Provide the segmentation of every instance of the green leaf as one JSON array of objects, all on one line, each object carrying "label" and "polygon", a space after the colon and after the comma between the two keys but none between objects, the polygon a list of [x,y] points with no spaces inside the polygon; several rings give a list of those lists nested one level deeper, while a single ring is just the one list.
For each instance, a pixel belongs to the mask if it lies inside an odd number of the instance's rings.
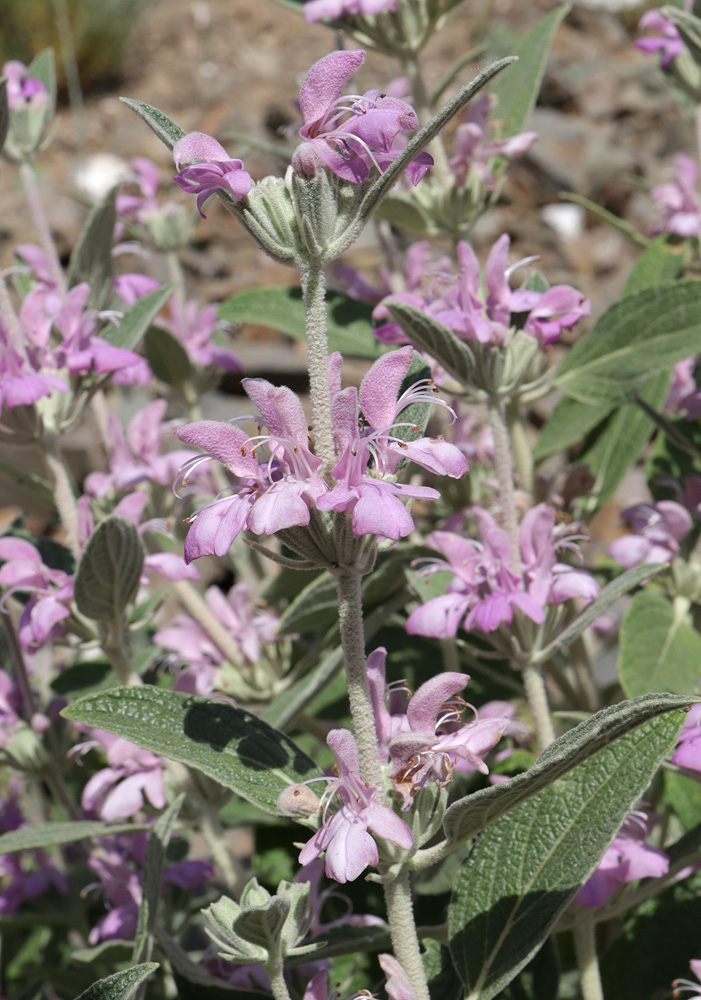
[{"label": "green leaf", "polygon": [[684,828],[689,831],[701,824],[701,783],[692,778],[679,773],[665,772],[664,777],[664,802],[672,808]]},{"label": "green leaf", "polygon": [[85,697],[64,710],[62,714],[68,719],[99,727],[123,737],[153,752],[196,768],[267,812],[278,815],[277,802],[280,793],[288,786],[320,775],[317,766],[290,739],[250,713],[225,703],[145,686],[137,688],[120,688]]},{"label": "green leaf", "polygon": [[288,606],[281,616],[277,630],[279,634],[302,632],[331,627],[338,618],[338,594],[336,580],[327,572],[323,572],[309,583]]},{"label": "green leaf", "polygon": [[[228,298],[220,307],[218,313],[220,318],[232,323],[261,325],[287,334],[302,342],[306,339],[304,306],[301,289],[287,286],[269,286],[245,291]],[[347,356],[375,359],[383,353],[383,347],[372,334],[372,306],[354,299],[340,292],[328,291],[327,299],[329,350],[337,350]]]},{"label": "green leaf", "polygon": [[119,99],[138,115],[141,119],[145,121],[162,142],[171,150],[179,139],[185,136],[185,131],[177,125],[160,110],[146,103],[136,100],[123,97]]},{"label": "green leaf", "polygon": [[429,226],[429,222],[417,204],[400,193],[388,195],[375,211],[375,217],[387,220],[392,225],[425,235]]},{"label": "green leaf", "polygon": [[619,675],[622,687],[628,696],[644,694],[665,690],[681,695],[694,693],[698,686],[701,663],[701,636],[687,620],[689,604],[682,598],[677,598],[674,604],[659,592],[648,589],[635,596],[622,621],[620,635]]},{"label": "green leaf", "polygon": [[446,326],[420,309],[403,302],[396,301],[386,303],[393,320],[402,328],[407,337],[416,348],[427,353],[437,360],[462,386],[470,385],[475,363],[474,355],[467,343],[461,340]]},{"label": "green leaf", "polygon": [[582,441],[584,437],[607,417],[613,408],[612,404],[598,404],[591,402],[581,402],[566,396],[558,401],[540,434],[533,450],[534,460],[538,462],[551,455],[562,451]]},{"label": "green leaf", "polygon": [[651,242],[634,263],[629,273],[622,294],[627,295],[643,289],[670,282],[679,279],[684,273],[684,259],[683,254],[674,251],[667,242],[667,236],[661,236]]},{"label": "green leaf", "polygon": [[141,986],[159,967],[159,963],[148,962],[133,967],[100,980],[91,986],[81,994],[78,1000],[130,1000]]},{"label": "green leaf", "polygon": [[193,374],[193,368],[186,350],[180,341],[171,332],[160,326],[150,326],[147,330],[144,337],[144,349],[147,360],[155,377],[171,386],[179,386],[190,379]]},{"label": "green leaf", "polygon": [[7,78],[3,76],[0,80],[0,152],[2,151],[8,132],[10,119],[9,112],[9,107],[7,95]]},{"label": "green leaf", "polygon": [[641,1000],[654,997],[671,997],[671,981],[678,977],[690,977],[689,960],[698,958],[701,951],[701,871],[695,873],[667,889],[655,898],[647,900],[634,910],[625,922],[614,943],[603,956],[600,964],[603,987],[606,996],[620,1000]]},{"label": "green leaf", "polygon": [[131,350],[135,350],[160,311],[171,296],[176,287],[174,283],[170,283],[140,298],[126,310],[118,326],[114,324],[101,331],[100,336],[114,346]]},{"label": "green leaf", "polygon": [[[667,564],[651,563],[637,566],[623,572],[604,587],[593,601],[589,603],[571,624],[545,648],[537,654],[537,662],[545,664],[558,649],[565,649],[575,641],[583,632],[588,627],[616,601],[633,588],[667,568]],[[674,692],[678,693],[691,693],[689,692]],[[634,692],[638,694],[647,692]]]},{"label": "green leaf", "polygon": [[77,842],[88,838],[108,836],[123,833],[140,832],[150,827],[143,824],[125,823],[117,824],[100,821],[78,821],[74,822],[46,822],[35,825],[27,826],[0,835],[0,853],[5,854],[40,848],[47,849],[51,847]]},{"label": "green leaf", "polygon": [[632,401],[653,374],[669,369],[677,362],[701,350],[701,281],[689,279],[638,291],[619,300],[603,314],[589,333],[569,350],[557,373],[555,383],[566,395],[584,402],[618,404]]},{"label": "green leaf", "polygon": [[116,215],[115,201],[117,188],[112,188],[101,201],[93,207],[77,244],[71,254],[68,275],[69,288],[86,281],[91,289],[87,302],[88,306],[100,310],[111,292],[113,276],[113,265],[112,248]]},{"label": "green leaf", "polygon": [[502,990],[543,944],[553,926],[596,866],[629,811],[645,791],[661,760],[674,748],[683,719],[679,712],[652,720],[600,750],[595,756],[497,821],[482,834],[460,874],[449,909],[450,948],[455,966],[465,985],[468,1000],[489,1000]]},{"label": "green leaf", "polygon": [[568,4],[562,4],[546,15],[522,40],[512,52],[520,59],[507,73],[500,76],[490,90],[499,98],[494,111],[494,117],[505,124],[500,136],[507,137],[521,132],[527,124],[536,102],[544,74],[549,50],[554,33],[571,8]]},{"label": "green leaf", "polygon": [[674,709],[683,709],[699,700],[671,694],[647,695],[603,709],[556,740],[539,756],[535,764],[525,772],[497,785],[479,790],[452,804],[446,812],[443,823],[447,841],[457,843],[475,834],[537,793],[589,759],[615,740],[619,740],[642,724]]},{"label": "green leaf", "polygon": [[422,958],[431,1000],[462,1000],[463,994],[462,984],[453,965],[449,950],[446,946],[432,939],[428,939],[423,942],[424,950]]},{"label": "green leaf", "polygon": [[[635,402],[621,406],[614,411],[596,434],[593,441],[578,457],[578,461],[587,465],[596,480],[584,504],[585,511],[589,514],[600,508],[612,497],[629,468],[635,463],[650,437],[655,425],[651,418]],[[654,375],[641,391],[640,396],[653,408],[660,410],[668,394],[672,374],[668,369]]]},{"label": "green leaf", "polygon": [[112,622],[119,616],[136,595],[144,562],[144,551],[141,538],[135,525],[125,518],[111,515],[103,520],[94,531],[86,546],[77,569],[74,589],[75,601],[79,611],[87,617],[97,621]]},{"label": "green leaf", "polygon": [[149,962],[153,953],[158,906],[161,896],[161,881],[169,842],[179,813],[186,795],[182,792],[156,821],[149,836],[144,863],[144,873],[143,892],[132,958],[132,963]]}]

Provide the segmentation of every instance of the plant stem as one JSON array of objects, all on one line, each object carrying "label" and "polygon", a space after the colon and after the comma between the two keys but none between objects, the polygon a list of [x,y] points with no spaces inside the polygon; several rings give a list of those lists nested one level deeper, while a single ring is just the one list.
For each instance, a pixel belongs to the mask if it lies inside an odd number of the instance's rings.
[{"label": "plant stem", "polygon": [[503,525],[511,543],[512,553],[512,568],[519,577],[522,571],[520,553],[518,521],[516,511],[514,492],[514,477],[510,443],[503,399],[493,396],[489,402],[489,412],[494,441],[494,449],[495,465],[500,488],[500,498],[503,514]]},{"label": "plant stem", "polygon": [[331,413],[331,402],[328,367],[329,356],[327,331],[326,284],[323,266],[319,261],[308,261],[300,269],[300,274],[304,301],[313,431],[315,452],[322,462],[322,474],[327,480],[331,480],[331,471],[336,462]]},{"label": "plant stem", "polygon": [[20,173],[32,219],[42,246],[47,257],[50,273],[58,291],[62,297],[66,295],[67,289],[64,276],[42,203],[36,175],[32,164],[25,160],[20,167]]},{"label": "plant stem", "polygon": [[532,495],[534,491],[534,467],[531,447],[528,440],[518,404],[512,402],[506,406],[505,413],[509,437],[521,488]]},{"label": "plant stem", "polygon": [[116,646],[104,644],[101,647],[105,655],[118,677],[121,683],[125,686],[137,686],[141,684],[141,678],[134,670],[130,660],[122,644]]},{"label": "plant stem", "polygon": [[542,751],[556,739],[550,714],[544,680],[539,667],[528,662],[523,669],[524,686],[529,707],[534,719],[539,745]]},{"label": "plant stem", "polygon": [[279,953],[274,956],[272,954],[269,960],[264,966],[270,980],[272,993],[274,1000],[291,1000],[289,992],[284,978],[282,958]]},{"label": "plant stem", "polygon": [[581,975],[581,988],[583,1000],[604,1000],[597,955],[595,937],[596,922],[588,913],[579,919],[573,930],[575,949],[578,967]]},{"label": "plant stem", "polygon": [[396,958],[403,967],[419,1000],[430,1000],[413,913],[409,873],[405,870],[393,881],[384,885],[385,898],[393,950]]},{"label": "plant stem", "polygon": [[78,509],[69,473],[64,460],[56,437],[48,434],[45,438],[45,458],[54,483],[54,502],[67,538],[68,545],[77,562],[80,557],[80,540]]},{"label": "plant stem", "polygon": [[367,672],[362,605],[361,576],[349,568],[338,572],[336,579],[339,607],[339,623],[342,647],[347,680],[350,707],[359,754],[361,776],[369,787],[375,788],[378,801],[384,798],[384,788],[378,740]]}]

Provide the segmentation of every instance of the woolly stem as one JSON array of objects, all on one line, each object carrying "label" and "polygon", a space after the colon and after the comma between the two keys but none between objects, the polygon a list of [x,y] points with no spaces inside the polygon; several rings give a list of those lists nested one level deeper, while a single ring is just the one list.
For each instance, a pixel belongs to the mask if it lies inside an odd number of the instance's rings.
[{"label": "woolly stem", "polygon": [[313,431],[315,452],[322,462],[322,474],[327,480],[331,480],[331,471],[336,463],[333,433],[328,365],[329,356],[327,330],[326,284],[323,266],[319,261],[306,261],[300,272],[304,302]]},{"label": "woolly stem", "polygon": [[419,941],[414,921],[409,874],[404,870],[395,880],[385,885],[384,892],[394,956],[404,969],[419,1000],[430,1000],[428,987],[421,956]]},{"label": "woolly stem", "polygon": [[496,471],[500,488],[499,496],[503,513],[503,525],[511,543],[512,553],[512,568],[519,577],[522,571],[520,555],[519,531],[514,492],[514,477],[510,443],[503,400],[497,397],[491,397],[489,403],[489,413],[494,442],[494,455]]},{"label": "woolly stem", "polygon": [[0,313],[4,319],[8,329],[12,343],[16,350],[22,354],[23,359],[27,359],[24,344],[24,339],[20,323],[12,302],[4,275],[0,269]]},{"label": "woolly stem", "polygon": [[77,562],[80,558],[79,525],[78,509],[69,473],[60,450],[57,439],[53,436],[47,435],[45,439],[45,458],[53,480],[54,488],[54,502],[67,538],[68,546]]},{"label": "woolly stem", "polygon": [[32,164],[25,160],[20,167],[20,173],[32,219],[43,249],[47,257],[50,273],[60,295],[64,296],[68,293],[64,276],[50,229],[43,207],[36,175]]},{"label": "woolly stem", "polygon": [[377,734],[367,672],[362,604],[361,579],[359,574],[349,569],[339,571],[336,578],[339,608],[339,624],[353,726],[359,752],[361,776],[368,786],[375,788],[378,801],[383,799],[384,787]]},{"label": "woolly stem", "polygon": [[539,745],[542,751],[556,739],[551,719],[544,679],[538,666],[528,663],[523,669],[524,686],[528,704],[535,724]]},{"label": "woolly stem", "polygon": [[279,954],[270,957],[269,961],[264,966],[270,980],[272,993],[274,1000],[291,1000],[290,995],[284,977],[282,956]]},{"label": "woolly stem", "polygon": [[581,988],[583,1000],[604,1000],[604,996],[599,969],[595,938],[596,923],[590,914],[586,914],[579,919],[573,930],[574,939],[577,962],[581,977]]}]

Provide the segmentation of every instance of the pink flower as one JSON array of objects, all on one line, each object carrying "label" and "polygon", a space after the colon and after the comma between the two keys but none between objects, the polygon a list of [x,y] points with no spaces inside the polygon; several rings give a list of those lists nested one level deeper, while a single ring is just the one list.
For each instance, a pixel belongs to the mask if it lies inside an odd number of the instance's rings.
[{"label": "pink flower", "polygon": [[[307,74],[301,88],[300,105],[304,122],[299,134],[304,141],[295,151],[291,162],[295,172],[304,177],[313,177],[324,167],[346,180],[356,183],[366,180],[374,167],[381,173],[399,154],[403,147],[394,145],[402,133],[415,130],[419,123],[416,113],[407,103],[376,90],[370,90],[361,96],[341,96],[342,90],[365,60],[364,50],[335,51],[316,62]],[[407,168],[407,174],[416,185],[433,161],[427,153],[420,153]]]},{"label": "pink flower", "polygon": [[[355,880],[368,865],[376,866],[379,862],[378,846],[369,831],[408,850],[414,844],[411,832],[406,823],[389,808],[375,801],[376,789],[368,787],[360,777],[358,751],[353,735],[345,730],[332,730],[326,738],[334,756],[339,777],[326,779],[329,783],[323,798],[323,822],[321,827],[301,850],[299,857],[300,864],[307,865],[325,851],[325,868],[327,876],[341,883]],[[336,796],[342,801],[340,807],[329,816],[330,805]]]},{"label": "pink flower", "polygon": [[173,148],[173,157],[179,172],[174,180],[185,193],[197,194],[197,208],[203,218],[202,206],[212,194],[219,190],[227,191],[237,201],[241,201],[251,189],[252,180],[249,174],[243,168],[243,162],[238,159],[231,159],[221,145],[211,137],[201,132],[192,132],[180,139]]},{"label": "pink flower", "polygon": [[672,763],[696,771],[701,771],[701,705],[696,704],[689,711],[679,737],[679,745],[672,757]]},{"label": "pink flower", "polygon": [[660,66],[664,69],[668,69],[676,58],[681,54],[685,46],[674,24],[662,15],[658,8],[646,12],[642,17],[639,23],[640,29],[647,29],[658,33],[635,40],[635,44],[638,49],[647,53],[661,52]]},{"label": "pink flower", "polygon": [[13,111],[21,110],[29,106],[44,107],[49,104],[49,95],[45,84],[37,78],[29,76],[27,68],[24,64],[16,60],[5,62],[0,72],[0,76],[7,77],[7,95],[9,107]]},{"label": "pink flower", "polygon": [[456,130],[453,142],[454,154],[449,163],[459,185],[464,185],[469,172],[475,172],[487,187],[492,188],[495,182],[489,165],[495,156],[506,159],[515,159],[523,156],[538,137],[538,132],[524,132],[502,140],[486,140],[490,128],[489,113],[496,100],[493,94],[472,103],[463,122]]},{"label": "pink flower", "polygon": [[23,649],[27,652],[34,652],[48,642],[64,635],[64,630],[60,623],[71,615],[70,608],[73,596],[73,577],[62,570],[52,569],[45,564],[39,551],[33,544],[24,539],[7,536],[0,538],[0,587],[8,588],[3,600],[15,592],[30,593],[30,598],[23,608],[18,627],[18,636]]},{"label": "pink flower", "polygon": [[574,898],[573,903],[589,909],[597,909],[614,893],[621,883],[633,882],[645,877],[660,877],[668,872],[669,860],[664,852],[645,843],[645,839],[651,834],[657,817],[653,814],[638,810],[629,815],[594,872]]},{"label": "pink flower", "polygon": [[372,16],[384,11],[394,11],[399,0],[307,0],[304,6],[305,19],[308,23],[317,22],[324,19],[332,19],[336,20],[355,15]]},{"label": "pink flower", "polygon": [[682,238],[691,237],[698,237],[701,232],[701,208],[697,194],[698,166],[693,159],[683,154],[679,154],[674,157],[675,169],[672,181],[655,187],[650,192],[651,199],[656,202],[662,219],[654,228],[653,233],[669,232]]},{"label": "pink flower", "polygon": [[645,563],[672,562],[679,553],[679,543],[691,530],[692,520],[688,511],[677,502],[664,500],[653,504],[638,504],[624,510],[621,515],[629,523],[635,534],[626,535],[614,541],[609,547],[608,555],[626,569]]},{"label": "pink flower", "polygon": [[146,799],[156,810],[165,807],[165,794],[162,759],[122,738],[95,728],[87,727],[86,731],[92,736],[91,745],[103,745],[106,752],[108,767],[96,772],[89,780],[82,791],[81,804],[87,812],[97,812],[101,818],[107,821],[124,820],[138,813],[144,806]]}]

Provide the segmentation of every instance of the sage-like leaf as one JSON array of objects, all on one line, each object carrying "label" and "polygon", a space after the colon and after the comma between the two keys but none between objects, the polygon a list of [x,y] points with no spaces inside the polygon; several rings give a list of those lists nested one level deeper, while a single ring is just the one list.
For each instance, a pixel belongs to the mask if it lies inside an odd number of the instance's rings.
[{"label": "sage-like leaf", "polygon": [[682,255],[673,251],[667,243],[668,236],[661,236],[651,242],[634,263],[629,272],[622,294],[627,295],[640,290],[673,281],[678,279],[683,275],[684,267],[684,259]]},{"label": "sage-like leaf", "polygon": [[675,363],[701,350],[701,281],[693,278],[641,290],[621,298],[603,314],[586,336],[569,350],[556,375],[555,383],[566,395],[583,402],[618,404],[632,401],[653,374],[672,368]]},{"label": "sage-like leaf", "polygon": [[551,455],[562,451],[582,441],[587,434],[604,421],[614,408],[613,404],[586,402],[582,402],[565,396],[556,403],[535,444],[533,451],[534,460],[538,462]]},{"label": "sage-like leaf", "polygon": [[148,962],[130,968],[100,980],[92,985],[79,996],[78,1000],[130,1000],[136,993],[139,988],[159,967],[159,963]]},{"label": "sage-like leaf", "polygon": [[[646,580],[656,575],[666,568],[666,563],[652,563],[634,567],[625,571],[603,587],[595,599],[588,604],[568,627],[537,655],[537,662],[541,663],[545,662],[559,649],[565,649],[570,645],[609,607],[623,595]],[[641,694],[646,692],[636,691],[628,694]],[[678,694],[687,692],[672,691]]]},{"label": "sage-like leaf", "polygon": [[534,765],[525,772],[495,786],[479,790],[451,804],[444,818],[444,831],[449,842],[457,843],[475,834],[534,795],[626,734],[658,716],[674,710],[687,708],[699,699],[669,694],[643,696],[603,709],[556,740],[538,757]]},{"label": "sage-like leaf", "polygon": [[475,360],[471,347],[442,323],[416,307],[400,301],[387,302],[387,307],[393,319],[402,329],[412,344],[421,351],[426,352],[434,358],[463,386],[470,386]]},{"label": "sage-like leaf", "polygon": [[452,958],[465,986],[466,1000],[491,1000],[511,981],[543,944],[558,919],[598,863],[625,818],[646,789],[661,760],[674,749],[684,716],[678,711],[655,719],[607,745],[589,760],[490,826],[481,836],[459,875],[449,910],[449,933]]},{"label": "sage-like leaf", "polygon": [[134,524],[126,519],[118,516],[109,516],[99,524],[88,541],[77,569],[74,590],[76,604],[80,612],[94,621],[112,622],[120,615],[136,595],[144,562],[144,551],[140,536]]},{"label": "sage-like leaf", "polygon": [[429,994],[432,1000],[462,1000],[464,993],[462,983],[455,969],[447,946],[434,940],[429,939],[424,942],[423,964],[429,988]]},{"label": "sage-like leaf", "polygon": [[170,386],[181,386],[192,377],[194,370],[186,349],[174,334],[160,326],[150,326],[147,330],[144,337],[144,349],[148,363],[155,377]]},{"label": "sage-like leaf", "polygon": [[185,131],[160,110],[146,103],[133,99],[123,97],[119,99],[138,115],[152,130],[171,151],[178,140],[186,135]]},{"label": "sage-like leaf", "polygon": [[[223,302],[218,312],[220,318],[232,323],[261,325],[287,334],[303,342],[306,338],[305,315],[301,289],[287,286],[269,286],[240,292]],[[385,350],[372,333],[372,307],[340,292],[329,291],[327,295],[327,332],[330,350],[338,350],[345,356],[377,359]]]},{"label": "sage-like leaf", "polygon": [[535,105],[541,86],[551,42],[556,30],[571,8],[568,4],[561,4],[544,16],[532,30],[513,48],[513,55],[518,57],[518,61],[507,74],[502,74],[491,88],[497,99],[494,118],[503,123],[501,135],[513,136],[525,128]]},{"label": "sage-like leaf", "polygon": [[74,822],[48,822],[22,827],[0,835],[0,854],[9,854],[24,850],[46,849],[95,837],[105,837],[122,833],[134,833],[149,829],[149,825],[130,823],[109,823],[102,821],[76,821]]},{"label": "sage-like leaf", "polygon": [[176,287],[174,283],[169,283],[154,291],[141,297],[126,310],[118,325],[112,324],[100,333],[101,338],[115,346],[131,350],[135,350],[160,311],[171,296]]},{"label": "sage-like leaf", "polygon": [[197,769],[266,811],[278,815],[277,799],[286,787],[321,775],[317,765],[287,737],[250,713],[224,702],[210,700],[146,686],[137,688],[119,688],[84,697],[62,711],[66,718],[100,728],[125,738],[148,750]]},{"label": "sage-like leaf", "polygon": [[68,275],[69,288],[85,282],[91,286],[87,302],[88,306],[99,310],[103,307],[111,291],[113,278],[113,264],[112,249],[116,216],[115,200],[116,196],[116,188],[112,188],[92,210],[76,245],[71,254]]},{"label": "sage-like leaf", "polygon": [[687,619],[689,608],[684,598],[677,598],[674,603],[661,593],[648,589],[635,596],[623,619],[620,632],[619,677],[624,690],[630,696],[663,690],[681,694],[692,694],[698,689],[701,670],[701,635]]},{"label": "sage-like leaf", "polygon": [[168,844],[185,797],[183,792],[163,813],[156,821],[149,836],[144,863],[144,877],[142,899],[140,907],[132,960],[136,964],[149,961],[153,953],[154,939],[159,900],[161,896],[161,882]]}]

